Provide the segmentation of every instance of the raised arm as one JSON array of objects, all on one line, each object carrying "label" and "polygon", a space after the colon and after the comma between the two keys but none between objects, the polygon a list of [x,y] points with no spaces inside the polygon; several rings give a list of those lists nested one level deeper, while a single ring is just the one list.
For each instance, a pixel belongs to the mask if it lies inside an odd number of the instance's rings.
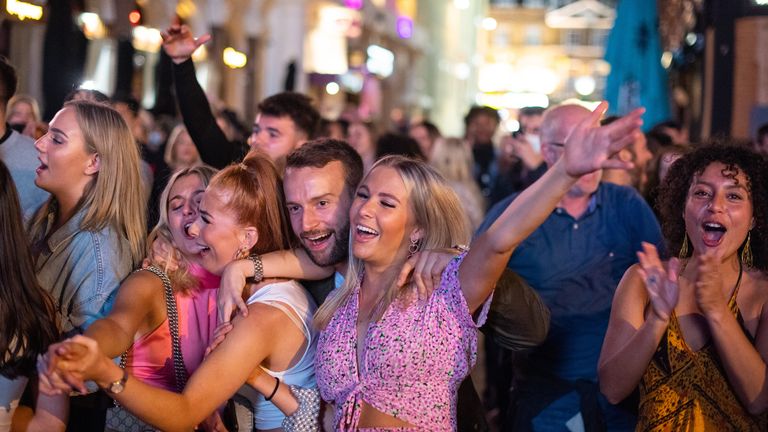
[{"label": "raised arm", "polygon": [[[260,256],[262,271],[261,278],[284,278],[310,280],[320,280],[332,275],[334,271],[333,267],[320,267],[313,263],[303,248],[271,252]],[[246,279],[256,277],[255,261],[249,259],[235,260],[226,266],[221,278],[221,282],[217,297],[218,318],[220,322],[228,322],[237,308],[245,317],[248,313],[248,309],[242,297],[243,291],[246,285]]]},{"label": "raised arm", "polygon": [[564,155],[537,181],[521,193],[486,231],[475,239],[459,270],[459,277],[463,293],[471,312],[475,310],[487,299],[514,249],[539,226],[543,223],[561,199],[579,177],[603,168],[627,168],[632,165],[622,161],[609,159],[613,154],[633,142],[641,124],[642,109],[637,110],[617,121],[601,128],[598,121],[607,109],[607,103],[603,102],[572,131],[566,141]]},{"label": "raised arm", "polygon": [[242,155],[238,145],[228,140],[216,122],[205,94],[196,77],[194,65],[191,58],[193,52],[211,39],[210,35],[206,34],[197,38],[193,36],[189,27],[185,25],[174,24],[161,33],[163,40],[163,48],[173,62],[174,82],[179,107],[183,121],[193,141],[199,152],[203,162],[216,168],[221,169],[233,162],[241,159]]},{"label": "raised arm", "polygon": [[147,271],[132,273],[119,288],[114,306],[107,316],[94,322],[84,334],[97,342],[101,351],[108,357],[113,358],[118,357],[131,346],[137,333],[143,326],[148,332],[164,320],[165,310],[163,285],[159,278]]},{"label": "raised arm", "polygon": [[671,314],[677,302],[679,294],[677,279],[678,265],[676,260],[671,260],[667,270],[662,264],[654,246],[644,242],[642,252],[637,253],[641,263],[628,268],[615,293],[608,327],[598,363],[598,373],[601,391],[611,403],[618,403],[634,391],[647,368],[669,323]]}]

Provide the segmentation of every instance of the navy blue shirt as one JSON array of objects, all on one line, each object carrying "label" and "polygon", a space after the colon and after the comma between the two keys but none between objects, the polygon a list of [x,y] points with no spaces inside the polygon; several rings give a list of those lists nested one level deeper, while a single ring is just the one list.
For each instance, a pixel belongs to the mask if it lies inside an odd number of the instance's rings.
[{"label": "navy blue shirt", "polygon": [[[508,266],[529,283],[540,295],[551,311],[550,331],[544,344],[531,354],[531,365],[545,374],[551,374],[566,380],[586,379],[597,381],[597,362],[607,327],[613,295],[619,282],[627,268],[637,262],[636,252],[640,250],[642,241],[652,243],[662,250],[662,237],[659,225],[651,209],[634,189],[607,183],[601,183],[585,213],[576,219],[558,207],[512,254]],[[488,213],[478,232],[484,232],[515,198],[515,194],[498,203]]]}]

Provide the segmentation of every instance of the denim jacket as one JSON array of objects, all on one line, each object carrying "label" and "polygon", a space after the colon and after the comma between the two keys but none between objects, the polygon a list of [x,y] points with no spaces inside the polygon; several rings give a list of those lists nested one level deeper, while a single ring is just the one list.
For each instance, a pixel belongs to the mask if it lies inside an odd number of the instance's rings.
[{"label": "denim jacket", "polygon": [[128,240],[109,226],[98,231],[86,231],[79,229],[86,210],[81,209],[63,226],[49,235],[54,219],[54,213],[49,213],[46,233],[47,239],[37,245],[36,270],[39,283],[52,295],[56,306],[60,326],[65,336],[71,336],[84,331],[92,322],[105,316],[111,308],[119,286],[132,269],[132,262]]}]

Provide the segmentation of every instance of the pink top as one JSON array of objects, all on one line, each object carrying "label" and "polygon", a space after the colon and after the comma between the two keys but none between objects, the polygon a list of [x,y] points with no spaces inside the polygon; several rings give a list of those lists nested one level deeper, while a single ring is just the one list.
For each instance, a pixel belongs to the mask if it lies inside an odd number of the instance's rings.
[{"label": "pink top", "polygon": [[362,355],[362,366],[358,369],[356,348],[357,334],[356,328],[360,282],[348,301],[337,310],[327,327],[320,335],[315,360],[317,383],[323,399],[336,405],[336,430],[355,430],[359,421],[361,402],[365,401],[379,411],[405,421],[423,430],[436,431],[456,430],[456,401],[459,384],[468,375],[476,360],[477,348],[477,328],[485,321],[492,295],[484,304],[475,324],[459,285],[458,269],[464,254],[450,263],[443,273],[441,283],[428,300],[407,304],[398,299],[388,307],[381,319],[369,325]]},{"label": "pink top", "polygon": [[[199,282],[198,288],[186,295],[174,293],[179,316],[179,333],[182,352],[186,369],[190,375],[198,368],[203,359],[205,349],[212,339],[217,323],[216,299],[220,278],[208,272],[198,265],[191,265],[190,272]],[[160,326],[136,340],[128,351],[126,364],[132,375],[148,384],[171,391],[176,391],[176,386],[171,343],[171,336],[167,318]]]}]

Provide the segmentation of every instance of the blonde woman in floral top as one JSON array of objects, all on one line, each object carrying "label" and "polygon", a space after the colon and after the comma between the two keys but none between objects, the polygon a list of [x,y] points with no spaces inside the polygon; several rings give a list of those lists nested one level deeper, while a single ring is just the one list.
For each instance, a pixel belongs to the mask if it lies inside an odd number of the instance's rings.
[{"label": "blonde woman in floral top", "polygon": [[611,125],[601,128],[595,126],[607,106],[603,103],[592,115],[579,125],[569,138],[562,158],[541,179],[520,195],[485,233],[475,240],[470,251],[461,255],[444,271],[437,289],[426,299],[418,299],[397,288],[395,280],[411,252],[466,243],[469,235],[459,200],[439,174],[423,163],[400,157],[385,157],[374,165],[359,187],[350,212],[352,254],[344,285],[330,296],[317,313],[316,323],[321,329],[315,362],[318,386],[324,399],[336,406],[335,427],[339,430],[412,430],[447,431],[456,429],[456,395],[459,383],[469,373],[476,360],[476,327],[483,323],[493,288],[515,247],[540,224],[579,177],[605,167],[626,167],[623,163],[610,160],[610,156],[632,140],[640,123],[638,111]]}]

